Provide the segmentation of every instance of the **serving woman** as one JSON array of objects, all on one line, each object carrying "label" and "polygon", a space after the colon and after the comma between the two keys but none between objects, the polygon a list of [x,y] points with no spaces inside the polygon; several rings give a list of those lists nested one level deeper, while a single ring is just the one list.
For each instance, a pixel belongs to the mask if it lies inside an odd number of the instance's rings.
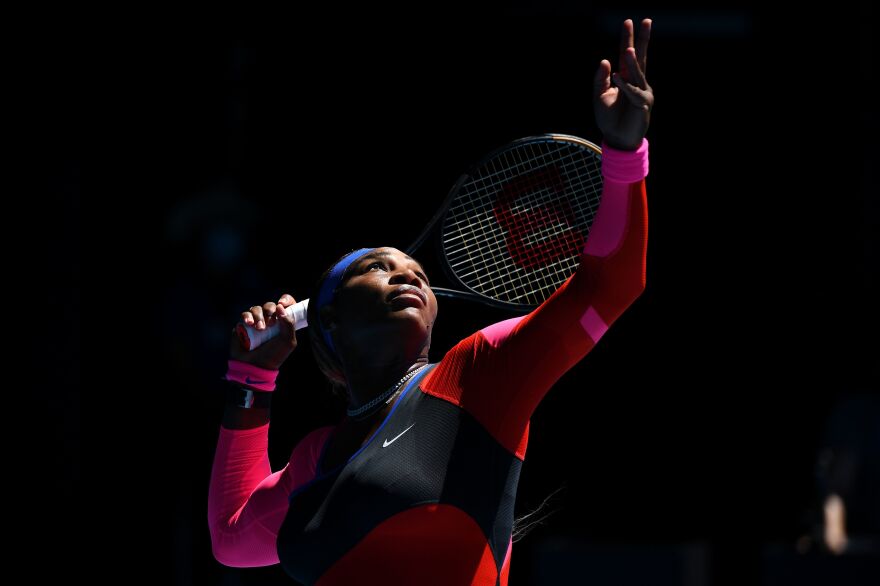
[{"label": "serving woman", "polygon": [[278,370],[296,346],[295,322],[282,311],[296,301],[290,294],[242,312],[243,321],[261,330],[279,321],[283,334],[247,353],[232,336],[228,375],[232,398],[222,422],[210,481],[208,511],[214,557],[226,566],[253,567],[280,563],[288,574],[305,584],[506,584],[510,566],[516,490],[527,446],[530,416],[557,379],[586,355],[645,288],[648,146],[646,136],[654,95],[644,76],[651,21],[644,19],[635,43],[632,20],[624,21],[619,73],[612,75],[610,62],[602,59],[594,79],[594,110],[603,138],[603,195],[577,270],[551,297],[529,314],[490,325],[463,339],[434,364],[428,354],[439,307],[421,263],[393,247],[365,247],[345,254],[325,272],[315,287],[308,314],[310,341],[319,367],[348,404],[347,414],[339,423],[313,430],[296,445],[286,466],[272,473],[268,457],[269,404]]}]

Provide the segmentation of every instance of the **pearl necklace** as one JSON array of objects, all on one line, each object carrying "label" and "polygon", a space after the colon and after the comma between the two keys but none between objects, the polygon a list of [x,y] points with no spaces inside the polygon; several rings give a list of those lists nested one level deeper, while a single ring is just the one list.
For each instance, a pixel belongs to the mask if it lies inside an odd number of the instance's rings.
[{"label": "pearl necklace", "polygon": [[414,377],[418,373],[429,365],[425,364],[415,369],[410,371],[406,374],[396,383],[384,393],[363,406],[356,409],[348,409],[346,414],[355,419],[363,419],[373,414],[372,412],[362,417],[354,417],[368,410],[372,407],[384,400],[386,405],[392,401],[399,392],[403,390],[402,385],[407,381]]}]

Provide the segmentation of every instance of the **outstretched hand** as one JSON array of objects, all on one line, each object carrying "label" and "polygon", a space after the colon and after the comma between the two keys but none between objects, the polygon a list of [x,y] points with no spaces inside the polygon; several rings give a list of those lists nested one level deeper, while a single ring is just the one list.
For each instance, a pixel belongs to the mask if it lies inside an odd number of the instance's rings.
[{"label": "outstretched hand", "polygon": [[628,19],[623,22],[620,45],[619,72],[612,74],[610,62],[605,59],[601,61],[594,80],[594,108],[597,124],[603,135],[604,142],[610,147],[625,150],[635,150],[640,146],[647,131],[654,102],[653,91],[645,77],[647,51],[652,23],[651,19],[644,19],[641,23],[637,44],[634,48],[633,20]]}]

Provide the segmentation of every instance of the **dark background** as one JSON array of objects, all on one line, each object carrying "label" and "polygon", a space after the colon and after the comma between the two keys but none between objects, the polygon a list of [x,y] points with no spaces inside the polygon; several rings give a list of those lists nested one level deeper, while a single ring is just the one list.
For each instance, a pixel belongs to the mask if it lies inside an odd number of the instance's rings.
[{"label": "dark background", "polygon": [[[570,133],[600,142],[592,111],[591,82],[600,59],[609,58],[615,71],[622,19],[654,19],[647,74],[657,98],[652,120],[647,289],[588,356],[561,379],[532,416],[529,446],[518,491],[517,517],[536,508],[551,493],[546,520],[513,547],[510,583],[677,583],[698,584],[805,583],[798,571],[821,583],[841,582],[849,570],[805,542],[818,516],[817,462],[833,407],[849,395],[877,392],[878,204],[873,183],[877,128],[872,16],[867,3],[837,2],[821,11],[771,11],[768,6],[678,4],[655,10],[640,4],[518,2],[482,12],[448,7],[419,14],[368,9],[264,18],[265,30],[213,28],[205,22],[155,33],[132,60],[113,58],[134,106],[108,105],[112,135],[106,165],[116,197],[87,199],[89,257],[111,285],[100,300],[109,310],[100,323],[125,325],[126,336],[100,337],[113,355],[88,353],[98,368],[120,365],[127,375],[96,405],[100,488],[85,500],[117,520],[101,527],[102,543],[120,552],[106,558],[123,580],[154,572],[163,583],[291,583],[279,567],[240,570],[222,567],[211,555],[206,515],[208,481],[223,405],[212,382],[224,372],[230,330],[242,310],[287,292],[304,299],[323,269],[345,251],[358,246],[407,246],[419,233],[460,173],[487,152],[515,138],[546,132]],[[280,375],[270,434],[272,469],[283,467],[295,442],[343,413],[323,384],[304,335]],[[79,221],[79,157],[73,140],[51,185],[64,205],[45,252],[57,268],[71,271],[71,224]],[[510,314],[443,300],[430,357],[435,360],[464,335]],[[57,429],[78,431],[78,401],[50,396]],[[67,440],[58,460],[78,479],[78,440]],[[91,132],[81,117],[70,111],[75,132]],[[79,377],[78,362],[60,370]],[[431,268],[430,251],[419,256]]]}]

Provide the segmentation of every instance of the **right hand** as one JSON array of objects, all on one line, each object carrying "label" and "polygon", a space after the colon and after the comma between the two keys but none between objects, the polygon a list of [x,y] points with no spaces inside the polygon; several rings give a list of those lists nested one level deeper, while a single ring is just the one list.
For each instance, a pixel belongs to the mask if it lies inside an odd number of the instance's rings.
[{"label": "right hand", "polygon": [[230,358],[254,365],[261,368],[272,370],[278,370],[297,345],[295,326],[295,318],[286,314],[283,309],[296,303],[295,299],[289,294],[284,294],[277,303],[267,302],[260,306],[252,306],[249,310],[242,312],[241,317],[244,323],[259,330],[263,330],[277,322],[281,329],[279,335],[269,340],[251,351],[247,351],[241,344],[233,328],[230,349]]},{"label": "right hand", "polygon": [[642,19],[638,43],[634,48],[634,25],[631,19],[626,19],[623,24],[620,43],[619,73],[613,75],[610,61],[603,59],[595,74],[594,83],[594,111],[597,124],[603,136],[603,140],[608,146],[621,150],[636,150],[640,146],[649,126],[651,112],[654,104],[654,93],[645,76],[646,68],[646,58],[652,24],[651,19]]}]

